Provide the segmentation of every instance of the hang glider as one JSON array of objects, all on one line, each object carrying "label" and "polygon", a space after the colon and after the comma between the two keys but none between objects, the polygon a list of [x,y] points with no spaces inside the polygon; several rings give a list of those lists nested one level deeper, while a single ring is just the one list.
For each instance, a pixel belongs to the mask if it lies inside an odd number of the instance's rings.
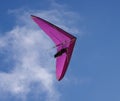
[{"label": "hang glider", "polygon": [[57,52],[54,56],[56,59],[56,78],[60,81],[64,76],[68,67],[70,61],[74,46],[76,41],[76,37],[72,35],[60,28],[45,20],[36,16],[32,15],[31,16],[32,18],[45,33],[52,39],[56,46]]}]

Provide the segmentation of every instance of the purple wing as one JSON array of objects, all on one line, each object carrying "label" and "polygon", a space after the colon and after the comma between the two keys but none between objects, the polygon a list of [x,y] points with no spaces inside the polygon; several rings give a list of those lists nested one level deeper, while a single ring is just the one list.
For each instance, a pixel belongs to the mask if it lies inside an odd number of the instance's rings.
[{"label": "purple wing", "polygon": [[57,51],[59,51],[63,48],[67,48],[67,53],[62,54],[61,56],[57,57],[56,64],[56,76],[58,80],[61,80],[64,76],[66,71],[69,64],[69,60],[70,61],[74,46],[75,45],[76,37],[75,37],[72,35],[66,32],[60,28],[43,19],[32,15],[32,18],[45,33],[53,40],[57,47]]}]

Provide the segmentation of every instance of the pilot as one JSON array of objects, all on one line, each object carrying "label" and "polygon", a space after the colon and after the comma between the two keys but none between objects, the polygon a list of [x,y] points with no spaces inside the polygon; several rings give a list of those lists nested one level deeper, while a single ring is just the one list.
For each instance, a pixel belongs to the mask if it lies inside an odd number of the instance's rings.
[{"label": "pilot", "polygon": [[55,54],[54,57],[55,58],[62,55],[63,53],[67,53],[67,48],[64,48],[62,49]]}]

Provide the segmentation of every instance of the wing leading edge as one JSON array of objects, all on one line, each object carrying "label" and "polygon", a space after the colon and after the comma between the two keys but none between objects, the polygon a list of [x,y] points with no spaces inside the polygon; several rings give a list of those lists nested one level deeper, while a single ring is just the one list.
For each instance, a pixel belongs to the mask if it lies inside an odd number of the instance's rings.
[{"label": "wing leading edge", "polygon": [[59,51],[63,48],[66,48],[67,50],[67,52],[62,54],[61,56],[57,57],[56,62],[56,76],[58,80],[61,80],[64,76],[68,67],[70,61],[74,46],[76,41],[76,37],[72,35],[58,27],[47,21],[41,18],[37,17],[33,15],[31,15],[32,18],[45,33],[52,39],[56,46],[58,46],[57,49],[57,51]]}]

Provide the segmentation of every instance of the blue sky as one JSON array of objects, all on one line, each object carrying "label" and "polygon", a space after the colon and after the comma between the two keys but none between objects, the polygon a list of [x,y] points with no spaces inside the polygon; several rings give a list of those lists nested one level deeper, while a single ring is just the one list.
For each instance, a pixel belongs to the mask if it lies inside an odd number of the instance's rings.
[{"label": "blue sky", "polygon": [[[98,1],[94,0],[68,0],[50,0],[30,0],[32,1],[25,0],[15,1],[17,0],[7,1],[3,0],[0,4],[0,13],[1,11],[0,20],[0,60],[0,100],[3,101],[115,101],[120,101],[120,78],[120,44],[120,32],[119,28],[120,24],[120,16],[119,9],[120,11],[119,1],[115,0],[102,0]],[[29,16],[30,14],[34,14],[41,17],[46,19],[59,26],[71,33],[77,37],[77,41],[73,55],[72,59],[67,72],[63,80],[59,82],[56,80],[55,73],[55,61],[52,57],[54,50],[49,49],[53,46],[53,44],[50,39],[46,36],[44,34],[32,20]]]}]

